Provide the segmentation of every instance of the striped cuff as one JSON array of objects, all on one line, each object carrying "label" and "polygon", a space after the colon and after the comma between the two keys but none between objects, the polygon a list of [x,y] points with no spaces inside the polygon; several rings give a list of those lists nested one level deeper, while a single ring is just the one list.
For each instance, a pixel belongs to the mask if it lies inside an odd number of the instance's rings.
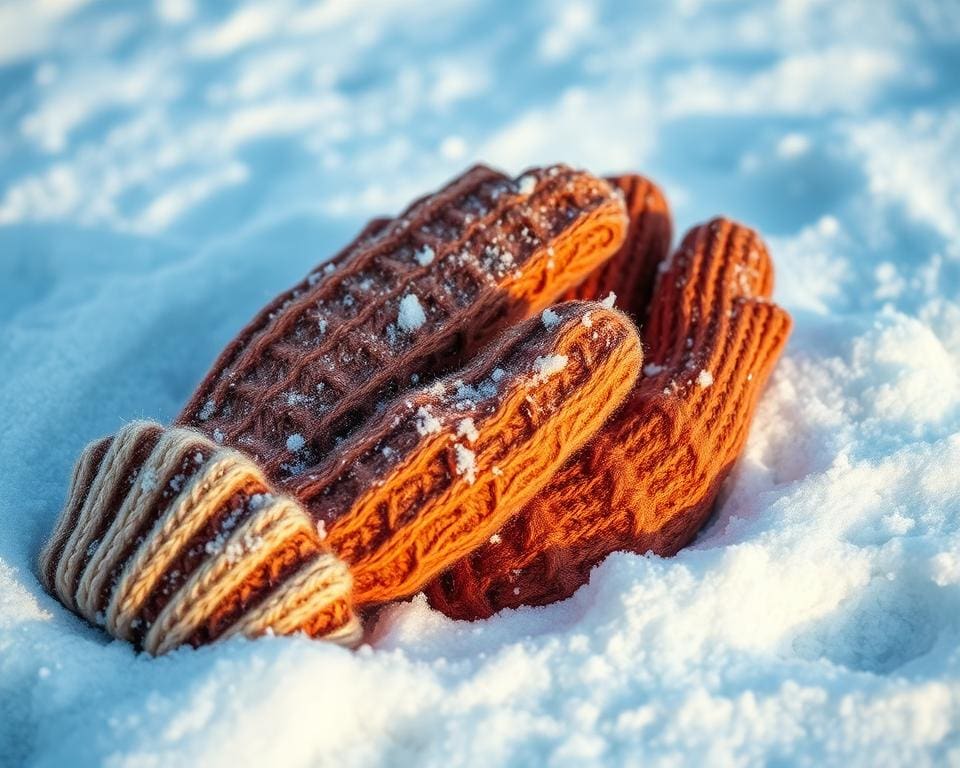
[{"label": "striped cuff", "polygon": [[161,654],[182,644],[201,645],[226,636],[304,633],[350,646],[358,644],[362,631],[350,603],[352,579],[348,566],[327,550],[311,518],[293,497],[274,493],[257,465],[241,453],[219,446],[197,431],[183,428],[164,428],[153,422],[132,422],[111,438],[89,444],[76,464],[65,508],[39,558],[40,577],[46,588],[67,607],[116,637],[135,643],[151,654]]}]

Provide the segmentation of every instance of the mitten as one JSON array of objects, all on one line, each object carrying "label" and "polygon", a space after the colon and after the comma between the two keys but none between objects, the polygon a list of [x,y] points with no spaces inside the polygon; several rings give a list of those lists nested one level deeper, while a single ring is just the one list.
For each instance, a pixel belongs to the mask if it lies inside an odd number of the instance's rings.
[{"label": "mitten", "polygon": [[643,327],[646,364],[643,377],[608,424],[555,475],[549,484],[495,536],[428,586],[426,592],[431,604],[454,618],[482,618],[506,607],[547,603],[567,597],[588,580],[590,569],[613,550],[671,555],[690,542],[707,519],[721,486],[743,448],[753,411],[765,382],[785,344],[791,328],[790,315],[769,301],[773,287],[773,266],[766,247],[753,230],[721,218],[692,229],[668,260],[669,227],[662,198],[637,176],[615,180],[626,194],[632,229],[623,248],[571,295],[580,298],[602,296],[610,292]]},{"label": "mitten", "polygon": [[642,358],[638,335],[627,317],[602,305],[572,302],[516,325],[517,321],[548,306],[613,254],[624,239],[627,222],[621,197],[605,182],[561,166],[511,178],[477,167],[391,221],[376,221],[339,255],[271,303],[228,345],[172,427],[138,421],[87,448],[76,467],[65,509],[40,558],[40,579],[66,606],[153,653],[228,636],[302,631],[351,645],[361,636],[356,610],[413,593],[500,528],[606,420],[635,383]]}]

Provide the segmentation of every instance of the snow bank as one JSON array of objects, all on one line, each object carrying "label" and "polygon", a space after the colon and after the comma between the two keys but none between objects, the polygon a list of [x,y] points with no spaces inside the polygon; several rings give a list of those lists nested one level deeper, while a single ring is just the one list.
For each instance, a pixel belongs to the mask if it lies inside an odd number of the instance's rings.
[{"label": "snow bank", "polygon": [[[393,765],[960,764],[960,183],[956,5],[934,2],[756,3],[753,7],[690,1],[656,7],[568,2],[467,4],[454,12],[434,3],[276,4],[258,0],[216,17],[199,2],[167,0],[124,10],[84,2],[7,4],[0,18],[0,364],[0,765]],[[512,611],[472,624],[449,621],[418,599],[385,610],[367,647],[356,653],[300,638],[243,641],[147,660],[85,625],[44,594],[33,572],[35,555],[62,502],[72,461],[86,442],[133,418],[171,419],[227,339],[266,301],[336,249],[371,215],[388,213],[480,158],[511,169],[561,159],[609,172],[639,167],[664,183],[680,229],[720,212],[763,230],[777,261],[777,299],[795,314],[795,335],[764,396],[745,452],[706,531],[674,559],[614,554],[572,599],[550,607]]]}]

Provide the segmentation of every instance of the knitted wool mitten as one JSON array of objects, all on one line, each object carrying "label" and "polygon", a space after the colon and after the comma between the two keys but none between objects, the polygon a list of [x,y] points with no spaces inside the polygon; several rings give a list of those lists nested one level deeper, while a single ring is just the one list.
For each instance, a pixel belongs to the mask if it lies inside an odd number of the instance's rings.
[{"label": "knitted wool mitten", "polygon": [[[485,617],[505,607],[545,604],[568,596],[588,580],[590,569],[613,550],[672,555],[691,540],[707,519],[722,483],[742,449],[763,384],[781,352],[791,329],[790,315],[769,301],[773,286],[773,267],[768,252],[754,231],[721,218],[689,231],[680,248],[666,261],[665,210],[654,195],[653,206],[636,199],[651,196],[643,180],[627,177],[619,180],[632,213],[631,233],[623,249],[573,294],[599,297],[612,289],[638,321],[646,316],[644,376],[607,426],[557,473],[548,486],[490,541],[445,573],[425,590],[432,605],[457,618]],[[664,217],[651,219],[651,211],[664,211]]]},{"label": "knitted wool mitten", "polygon": [[639,338],[627,317],[596,304],[571,303],[512,328],[458,373],[436,380],[520,318],[547,306],[613,254],[627,233],[623,202],[609,185],[588,175],[559,166],[513,179],[476,167],[438,193],[417,202],[396,220],[376,222],[332,261],[273,302],[226,348],[173,427],[138,422],[88,447],[78,463],[65,509],[40,559],[40,578],[66,606],[153,653],[234,634],[305,632],[352,644],[360,634],[353,608],[410,595],[501,527],[603,423],[632,388],[641,362]]}]

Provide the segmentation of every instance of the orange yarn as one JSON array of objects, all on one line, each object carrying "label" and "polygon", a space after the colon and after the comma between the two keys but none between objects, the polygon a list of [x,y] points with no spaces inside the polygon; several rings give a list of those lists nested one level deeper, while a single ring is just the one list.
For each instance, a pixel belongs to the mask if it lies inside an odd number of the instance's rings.
[{"label": "orange yarn", "polygon": [[[289,477],[318,462],[374,412],[375,406],[419,382],[462,363],[506,327],[547,306],[614,254],[626,235],[628,223],[622,202],[608,183],[564,166],[530,170],[517,181],[479,165],[386,224],[374,223],[336,257],[269,305],[228,345],[177,421],[218,436],[222,443],[250,454],[273,480]],[[404,307],[420,312],[415,325],[404,325]],[[294,452],[286,444],[292,434],[304,440]]]},{"label": "orange yarn", "polygon": [[[485,544],[433,582],[426,591],[432,605],[457,618],[485,617],[505,607],[548,603],[568,596],[589,579],[589,570],[611,551],[626,550],[671,555],[692,540],[709,515],[721,485],[741,451],[759,394],[787,339],[792,324],[786,312],[768,301],[773,288],[773,267],[766,248],[754,231],[721,218],[691,230],[671,259],[664,261],[664,239],[634,232],[614,262],[633,264],[621,271],[604,269],[582,289],[618,292],[634,317],[647,317],[643,335],[647,349],[645,374],[623,406],[598,435],[556,474],[547,487],[503,528],[495,542]],[[628,194],[644,185],[628,178],[619,182]],[[656,271],[660,271],[649,307],[644,304]],[[634,215],[633,228],[646,226],[647,219]]]},{"label": "orange yarn", "polygon": [[509,331],[462,371],[419,391],[415,387],[456,366],[520,318],[547,306],[618,250],[629,225],[622,202],[609,183],[561,165],[511,179],[484,167],[473,168],[438,193],[420,199],[396,220],[372,222],[340,255],[278,298],[229,344],[172,429],[137,422],[87,449],[77,466],[66,508],[40,560],[41,578],[65,605],[156,654],[182,643],[201,644],[229,634],[306,630],[342,642],[355,642],[357,623],[351,607],[410,595],[500,527],[595,432],[632,388],[642,358],[638,334],[626,316],[600,306],[571,303]]},{"label": "orange yarn", "polygon": [[[303,631],[350,644],[360,633],[352,610],[408,596],[425,587],[431,603],[455,617],[482,617],[508,606],[545,603],[565,597],[587,580],[591,566],[615,549],[672,554],[692,539],[709,514],[720,485],[740,453],[758,395],[789,334],[790,317],[768,301],[774,276],[768,253],[754,232],[721,218],[693,230],[669,260],[670,217],[657,186],[635,175],[604,181],[559,165],[512,179],[478,166],[392,220],[375,220],[333,260],[272,302],[226,348],[173,427],[136,423],[90,446],[78,462],[64,514],[40,561],[41,579],[69,608],[158,654],[184,641],[196,645],[238,632]],[[646,369],[638,333],[627,316],[593,301],[567,301],[531,318],[560,297],[600,300],[612,291],[635,319],[645,318]]]},{"label": "orange yarn", "polygon": [[286,489],[326,526],[330,548],[350,565],[354,576],[354,601],[359,606],[410,596],[451,563],[491,537],[513,511],[531,499],[567,458],[594,434],[633,387],[642,361],[639,338],[632,323],[622,314],[593,303],[571,302],[554,308],[548,328],[540,318],[532,318],[502,336],[465,369],[395,403],[315,469],[286,483]]},{"label": "orange yarn", "polygon": [[657,185],[647,178],[634,174],[608,178],[607,181],[622,193],[630,224],[626,239],[616,254],[589,274],[586,280],[565,295],[564,299],[603,300],[612,290],[619,297],[621,305],[628,307],[638,321],[642,320],[644,311],[649,303],[657,268],[670,246],[672,228],[668,205],[662,192]]}]

